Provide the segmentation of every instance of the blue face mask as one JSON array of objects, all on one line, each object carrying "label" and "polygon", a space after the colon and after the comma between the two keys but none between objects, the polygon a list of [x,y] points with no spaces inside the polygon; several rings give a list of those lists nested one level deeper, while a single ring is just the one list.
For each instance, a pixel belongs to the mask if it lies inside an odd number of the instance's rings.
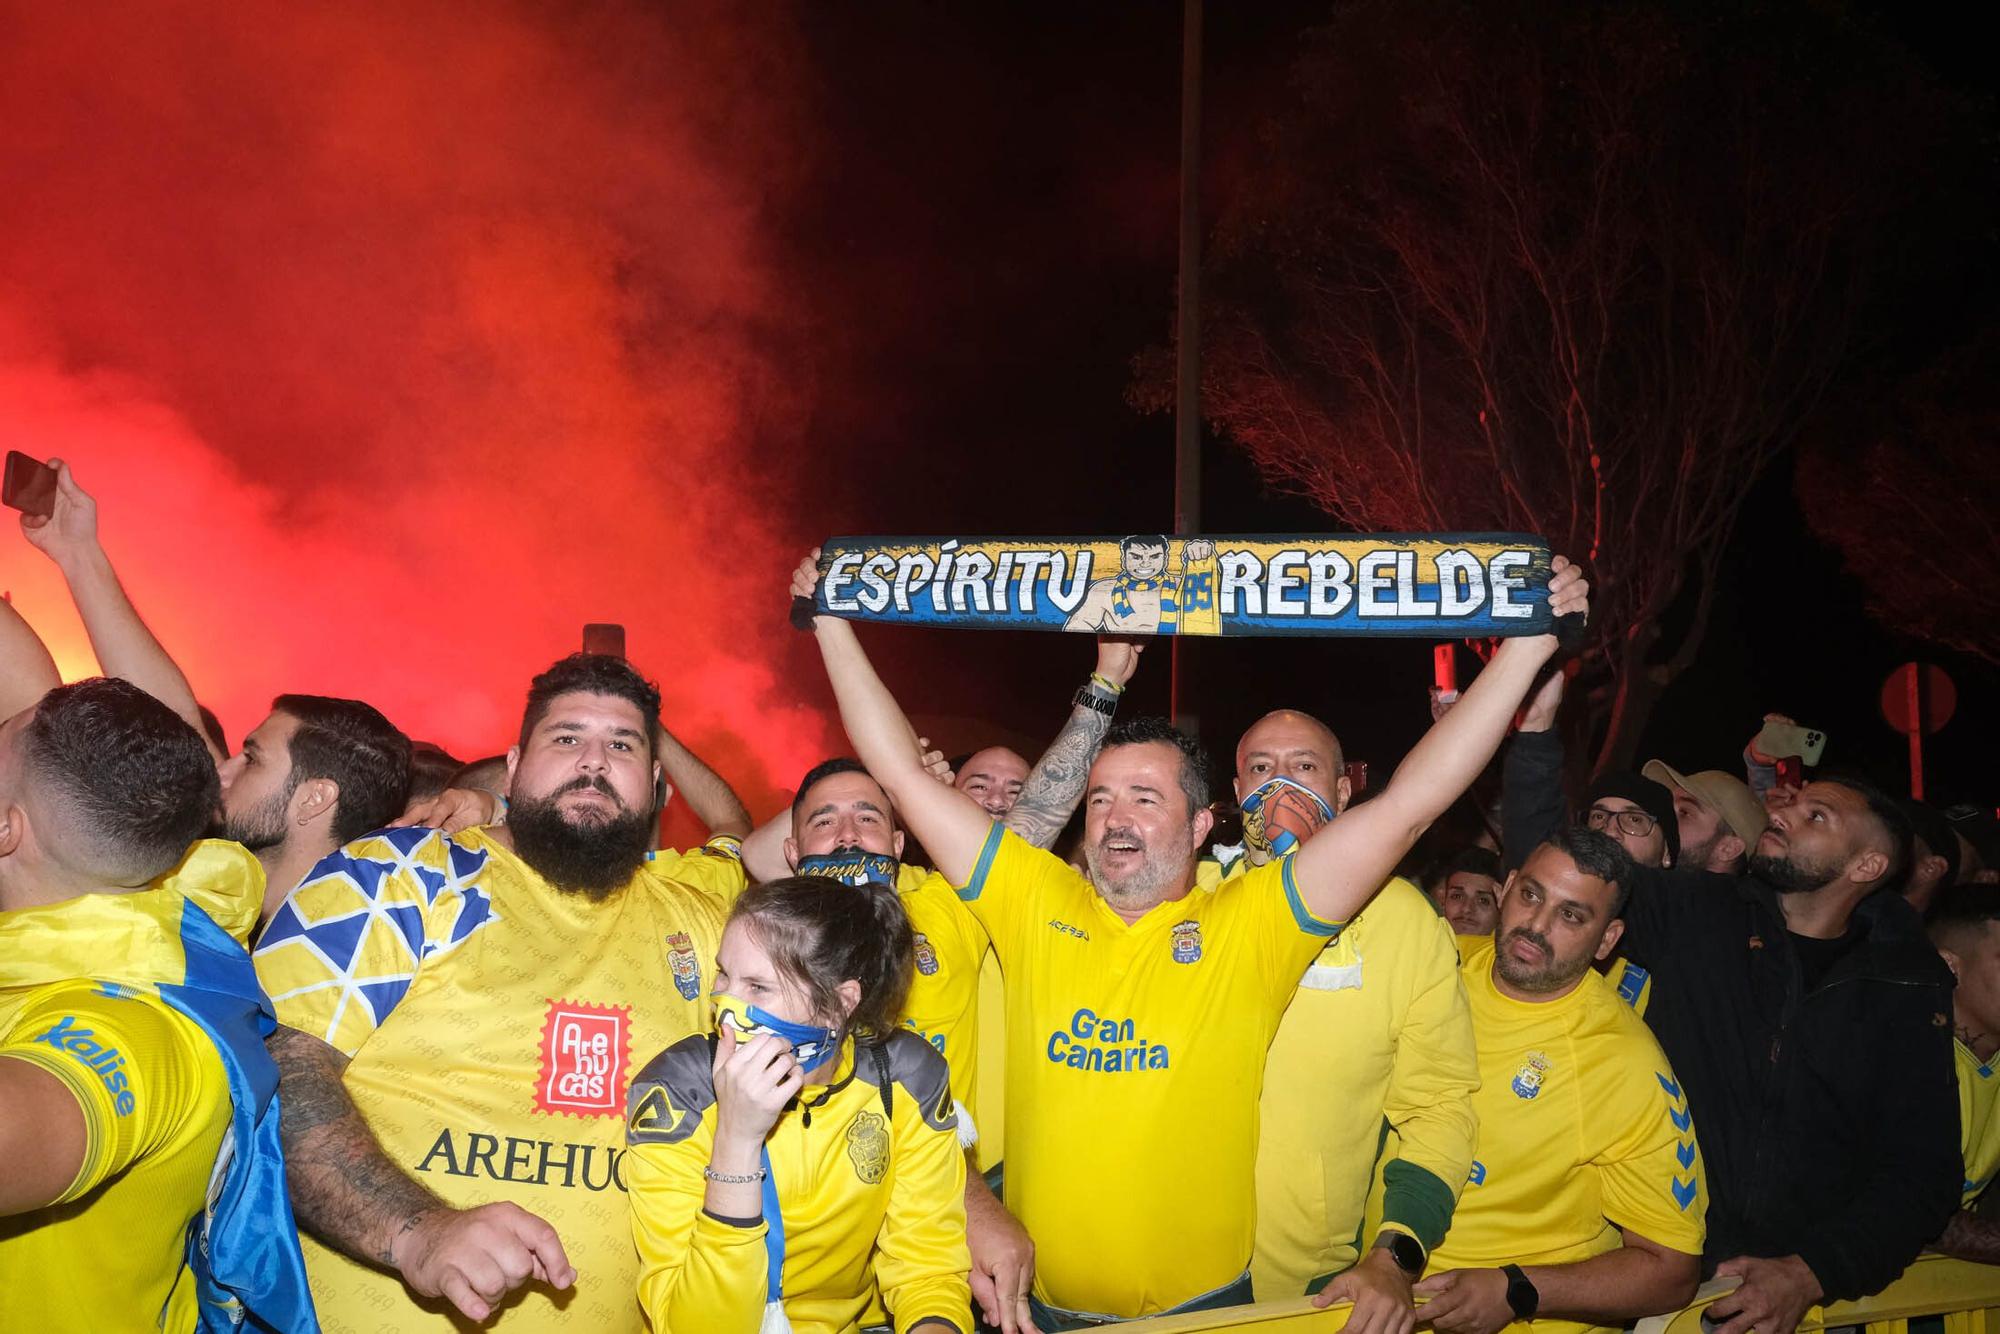
[{"label": "blue face mask", "polygon": [[1296,849],[1300,840],[1292,830],[1275,825],[1271,817],[1281,805],[1306,818],[1308,836],[1333,818],[1335,813],[1325,800],[1316,793],[1292,780],[1275,775],[1242,799],[1243,831],[1246,846],[1281,857]]},{"label": "blue face mask", "polygon": [[801,857],[796,868],[797,875],[828,878],[851,885],[879,884],[894,888],[897,882],[900,864],[895,857],[868,852],[850,845],[838,848],[829,853]]},{"label": "blue face mask", "polygon": [[717,994],[712,997],[716,1008],[718,1032],[726,1027],[735,1034],[739,1042],[747,1042],[759,1036],[775,1036],[787,1043],[803,1071],[810,1072],[832,1059],[839,1050],[840,1035],[837,1029],[798,1023],[782,1019],[732,996]]}]

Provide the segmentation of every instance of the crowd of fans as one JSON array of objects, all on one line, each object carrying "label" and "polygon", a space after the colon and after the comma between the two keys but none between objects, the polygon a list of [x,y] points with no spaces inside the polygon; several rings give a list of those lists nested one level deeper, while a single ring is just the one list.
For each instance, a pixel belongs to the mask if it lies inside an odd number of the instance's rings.
[{"label": "crowd of fans", "polygon": [[[1706,1276],[1739,1280],[1708,1312],[1721,1334],[1789,1334],[1813,1305],[1880,1291],[1925,1249],[2000,1264],[2000,1226],[1977,1212],[1999,1160],[2000,898],[1991,823],[1896,799],[1863,775],[1812,771],[1764,750],[1599,775],[1571,807],[1557,717],[1565,681],[1553,635],[1506,639],[1378,791],[1357,791],[1333,728],[1279,701],[1240,738],[1223,800],[1198,743],[1158,718],[1116,718],[1143,644],[1105,638],[1056,738],[1034,762],[997,745],[950,762],[914,732],[847,621],[812,622],[852,752],[804,773],[791,806],[763,824],[661,723],[659,691],[622,658],[578,653],[537,675],[507,752],[464,764],[358,701],[282,693],[235,753],[128,600],[97,541],[95,505],[63,466],[53,515],[22,526],[67,578],[105,676],[64,686],[31,628],[0,609],[0,1329],[566,1329],[735,1333],[1071,1329],[1286,1297],[1348,1303],[1359,1334],[1615,1328],[1686,1304]],[[676,792],[712,833],[695,849],[658,849],[659,813]],[[1588,613],[1583,573],[1559,559],[1548,594],[1559,615]],[[811,594],[810,556],[789,591]]]}]

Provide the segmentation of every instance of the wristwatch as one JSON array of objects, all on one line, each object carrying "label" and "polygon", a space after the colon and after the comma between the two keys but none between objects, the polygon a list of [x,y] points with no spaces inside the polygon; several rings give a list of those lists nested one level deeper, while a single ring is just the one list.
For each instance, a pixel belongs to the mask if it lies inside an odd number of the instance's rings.
[{"label": "wristwatch", "polygon": [[1539,1291],[1518,1264],[1508,1264],[1501,1267],[1501,1271],[1507,1278],[1506,1300],[1517,1319],[1526,1320],[1531,1319],[1536,1315],[1539,1305]]},{"label": "wristwatch", "polygon": [[1376,1249],[1386,1250],[1397,1267],[1413,1280],[1420,1277],[1424,1270],[1427,1258],[1423,1246],[1413,1237],[1406,1233],[1392,1229],[1386,1229],[1378,1235],[1374,1245]]},{"label": "wristwatch", "polygon": [[1073,704],[1093,710],[1107,717],[1113,716],[1117,708],[1117,698],[1099,692],[1093,685],[1087,684],[1077,691],[1073,699]]}]

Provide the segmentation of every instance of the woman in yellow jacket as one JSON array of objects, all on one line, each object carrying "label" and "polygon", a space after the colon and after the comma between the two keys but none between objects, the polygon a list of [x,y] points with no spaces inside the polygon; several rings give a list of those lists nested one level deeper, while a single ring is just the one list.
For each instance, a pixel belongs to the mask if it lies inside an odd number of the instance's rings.
[{"label": "woman in yellow jacket", "polygon": [[972,1334],[963,1202],[964,1168],[946,1062],[926,1041],[897,1024],[913,965],[913,932],[893,890],[795,877],[758,886],[738,899],[720,942],[714,986],[718,1032],[686,1038],[655,1057],[634,1080],[629,1093],[626,1177],[640,1262],[639,1299],[658,1334],[849,1334],[857,1329],[877,1285],[899,1334]]}]

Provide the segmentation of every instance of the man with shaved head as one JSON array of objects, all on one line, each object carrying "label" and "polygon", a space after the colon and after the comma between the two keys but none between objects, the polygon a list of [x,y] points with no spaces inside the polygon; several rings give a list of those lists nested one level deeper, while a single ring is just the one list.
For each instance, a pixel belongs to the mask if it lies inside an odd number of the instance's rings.
[{"label": "man with shaved head", "polygon": [[956,766],[954,785],[976,801],[995,818],[1005,818],[1020,797],[1031,768],[1029,761],[1007,746],[992,746],[972,753]]},{"label": "man with shaved head", "polygon": [[[1308,968],[1269,1048],[1261,1100],[1253,1286],[1260,1299],[1330,1289],[1335,1298],[1355,1301],[1351,1326],[1362,1334],[1381,1334],[1409,1317],[1412,1284],[1443,1237],[1472,1160],[1477,1060],[1453,934],[1430,900],[1410,882],[1394,877]],[[1244,816],[1245,841],[1202,860],[1198,883],[1212,887],[1289,853],[1347,808],[1352,795],[1338,738],[1322,721],[1301,711],[1277,708],[1246,730],[1235,751],[1234,793]],[[1361,1235],[1365,1204],[1379,1164],[1386,1182],[1382,1229],[1370,1245]]]},{"label": "man with shaved head", "polygon": [[1944,1229],[1958,1203],[1961,1182],[1950,973],[1926,938],[1919,917],[1895,891],[1909,863],[1910,828],[1898,804],[1865,778],[1818,778],[1774,806],[1740,876],[1641,869],[1625,914],[1624,951],[1653,977],[1646,1017],[1680,1078],[1700,1134],[1711,1193],[1703,1276],[1739,1277],[1743,1284],[1709,1308],[1721,1334],[1790,1334],[1811,1304],[1877,1293]]}]

